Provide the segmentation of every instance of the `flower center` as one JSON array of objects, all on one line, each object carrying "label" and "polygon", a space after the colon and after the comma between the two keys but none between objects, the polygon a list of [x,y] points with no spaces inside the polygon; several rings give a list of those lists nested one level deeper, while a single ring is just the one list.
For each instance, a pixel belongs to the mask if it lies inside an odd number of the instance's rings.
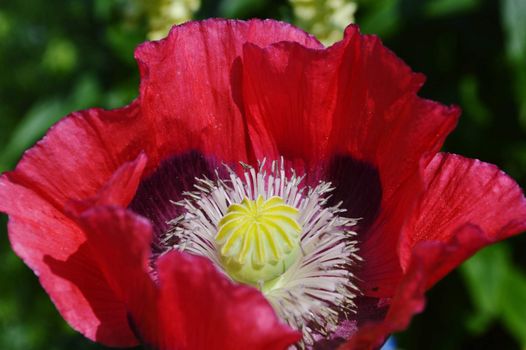
[{"label": "flower center", "polygon": [[196,178],[195,191],[185,193],[185,198],[175,204],[184,208],[183,214],[170,221],[171,228],[162,239],[169,249],[176,249],[208,258],[217,268],[231,279],[258,288],[273,307],[279,317],[293,328],[303,332],[303,339],[297,348],[302,348],[304,344],[314,344],[315,340],[323,338],[336,331],[340,320],[348,317],[357,308],[353,300],[359,292],[351,268],[361,259],[357,254],[355,226],[358,219],[348,218],[340,204],[330,205],[328,199],[334,189],[329,182],[320,181],[315,187],[302,184],[304,176],[297,176],[292,169],[288,176],[283,160],[272,162],[268,167],[263,159],[257,169],[242,163],[243,171],[240,175],[227,167],[228,176],[216,179]]},{"label": "flower center", "polygon": [[227,273],[237,281],[255,285],[270,281],[283,274],[296,260],[300,252],[299,240],[301,229],[298,219],[299,211],[295,208],[285,203],[282,198],[275,196],[265,200],[260,194],[255,201],[245,197],[241,203],[230,205],[225,214],[218,224],[218,231],[214,241],[220,248],[221,261]]}]

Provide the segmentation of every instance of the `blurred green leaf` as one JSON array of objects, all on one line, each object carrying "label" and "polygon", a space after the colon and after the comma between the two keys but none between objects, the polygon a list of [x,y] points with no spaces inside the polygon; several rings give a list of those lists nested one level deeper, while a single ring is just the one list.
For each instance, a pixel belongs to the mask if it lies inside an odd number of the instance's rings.
[{"label": "blurred green leaf", "polygon": [[479,87],[478,82],[475,76],[470,75],[462,78],[459,85],[460,90],[461,104],[468,116],[476,123],[481,126],[488,126],[491,122],[491,113],[479,96]]},{"label": "blurred green leaf", "polygon": [[506,46],[509,57],[513,60],[521,60],[524,56],[526,52],[526,1],[522,0],[501,0],[501,6],[504,28],[506,32],[507,38]]},{"label": "blurred green leaf", "polygon": [[4,12],[0,11],[0,39],[3,39],[8,36],[10,31],[12,27],[12,24],[9,18]]},{"label": "blurred green leaf", "polygon": [[470,319],[468,325],[473,332],[477,334],[485,331],[493,321],[500,320],[505,327],[517,340],[522,346],[526,348],[526,276],[513,265],[508,245],[504,242],[496,245],[486,248],[467,261],[461,268],[464,279],[470,293],[475,308],[475,312]]},{"label": "blurred green leaf", "polygon": [[522,140],[511,144],[506,148],[502,151],[509,157],[506,162],[505,166],[508,172],[512,177],[517,178],[523,175],[526,168],[526,140]]},{"label": "blurred green leaf", "polygon": [[224,0],[220,3],[219,10],[219,14],[221,17],[232,18],[245,18],[248,16],[252,16],[265,6],[265,0]]},{"label": "blurred green leaf", "polygon": [[360,11],[363,4],[359,2],[358,11],[356,16],[356,20],[364,33],[376,34],[384,39],[395,32],[400,24],[401,19],[400,8],[400,0],[380,0],[371,2],[370,1],[364,2],[363,5],[368,7],[367,15],[363,16],[360,16]]},{"label": "blurred green leaf", "polygon": [[503,321],[507,328],[517,339],[521,344],[523,348],[526,348],[526,275],[513,268],[510,268],[507,273],[503,282],[502,315]]},{"label": "blurred green leaf", "polygon": [[124,106],[128,104],[138,95],[137,87],[137,83],[134,78],[132,82],[127,82],[105,93],[104,98],[104,106],[109,109],[118,108]]},{"label": "blurred green leaf", "polygon": [[481,251],[466,262],[461,268],[464,279],[472,298],[476,311],[472,317],[469,324],[473,332],[478,333],[483,332],[492,320],[498,316],[500,303],[503,291],[502,287],[505,280],[509,262],[509,253],[506,245],[501,244],[489,247]]},{"label": "blurred green leaf", "polygon": [[57,98],[43,101],[34,105],[13,131],[9,141],[0,154],[0,171],[7,170],[9,166],[18,158],[21,153],[35,142],[49,127],[60,119],[67,111],[67,107],[61,99]]},{"label": "blurred green leaf", "polygon": [[115,5],[115,1],[99,0],[95,0],[94,3],[94,10],[98,17],[101,18],[106,19],[106,20],[110,18],[111,13]]},{"label": "blurred green leaf", "polygon": [[43,56],[43,60],[42,63],[44,67],[50,71],[60,73],[66,73],[72,71],[76,66],[78,58],[76,48],[71,41],[63,38],[55,38],[49,42]]},{"label": "blurred green leaf", "polygon": [[479,0],[432,0],[430,1],[426,1],[425,8],[425,14],[429,16],[440,16],[451,15],[459,12],[472,10],[480,5],[481,1]]},{"label": "blurred green leaf", "polygon": [[503,25],[506,36],[506,52],[513,69],[515,70],[514,81],[516,100],[519,107],[519,119],[525,131],[526,129],[526,1],[522,0],[501,0],[501,12]]},{"label": "blurred green leaf", "polygon": [[106,33],[106,39],[116,55],[124,62],[125,62],[130,66],[135,66],[134,53],[138,43],[145,41],[145,32],[126,24],[118,24],[110,27]]},{"label": "blurred green leaf", "polygon": [[87,108],[96,103],[100,95],[100,90],[96,82],[92,78],[86,77],[80,80],[70,96],[63,98],[59,97],[47,99],[34,105],[19,123],[13,131],[7,144],[0,152],[0,172],[9,169],[12,164],[19,158],[23,151],[27,149],[36,141],[55,123],[65,115],[75,110]]},{"label": "blurred green leaf", "polygon": [[72,93],[69,97],[69,111],[84,109],[91,107],[93,107],[98,104],[101,98],[101,89],[97,80],[93,76],[89,75],[85,75],[78,80],[76,85]]}]

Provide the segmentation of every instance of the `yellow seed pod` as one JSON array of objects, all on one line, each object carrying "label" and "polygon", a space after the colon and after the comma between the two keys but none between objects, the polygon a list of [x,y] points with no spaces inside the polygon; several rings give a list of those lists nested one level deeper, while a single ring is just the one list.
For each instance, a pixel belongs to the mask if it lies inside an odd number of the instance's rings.
[{"label": "yellow seed pod", "polygon": [[297,209],[286,204],[282,198],[275,196],[265,200],[261,195],[256,200],[244,199],[241,203],[230,205],[225,216],[218,222],[218,230],[215,241],[219,249],[223,266],[230,276],[241,282],[256,285],[270,281],[280,276],[296,261],[300,251],[299,238],[300,240],[301,227],[297,220],[299,213]]}]

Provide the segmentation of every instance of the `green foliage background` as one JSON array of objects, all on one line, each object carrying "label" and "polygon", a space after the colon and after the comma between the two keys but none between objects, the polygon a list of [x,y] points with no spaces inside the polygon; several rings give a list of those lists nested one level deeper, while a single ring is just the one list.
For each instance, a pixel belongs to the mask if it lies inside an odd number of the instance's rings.
[{"label": "green foliage background", "polygon": [[[376,34],[415,70],[425,73],[429,79],[420,95],[445,103],[461,105],[464,112],[458,127],[446,143],[446,150],[497,164],[519,181],[524,189],[526,182],[526,0],[361,0],[355,18],[363,32]],[[140,2],[120,0],[33,0],[0,2],[0,171],[12,169],[23,152],[42,136],[50,126],[71,111],[96,106],[111,108],[125,105],[137,95],[138,73],[133,57],[134,46],[146,39],[147,24]],[[398,347],[405,349],[526,349],[526,237],[520,236],[482,251],[430,291],[427,311],[415,318],[407,331],[396,335]],[[104,349],[71,330],[60,317],[34,275],[10,250],[6,232],[6,216],[0,217],[0,349],[18,350],[47,349]],[[285,0],[234,0],[204,1],[197,18],[220,16],[240,18],[267,17],[293,21],[291,9]]]}]

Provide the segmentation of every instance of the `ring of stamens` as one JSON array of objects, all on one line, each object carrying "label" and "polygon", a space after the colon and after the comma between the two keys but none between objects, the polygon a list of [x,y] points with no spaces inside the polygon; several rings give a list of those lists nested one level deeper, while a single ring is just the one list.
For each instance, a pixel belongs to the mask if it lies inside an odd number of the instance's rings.
[{"label": "ring of stamens", "polygon": [[[273,162],[267,172],[264,160],[258,169],[246,166],[241,177],[228,167],[229,176],[228,180],[219,180],[197,179],[196,190],[185,193],[186,198],[174,204],[184,207],[184,214],[170,222],[171,227],[164,237],[168,249],[178,249],[189,253],[207,257],[226,275],[236,281],[253,285],[260,289],[280,317],[292,327],[303,332],[303,342],[309,344],[335,330],[340,317],[355,311],[353,300],[358,292],[350,268],[359,260],[353,228],[357,221],[343,216],[345,210],[338,205],[328,206],[327,201],[332,190],[330,183],[320,182],[315,188],[302,185],[304,178],[293,174],[287,177],[283,161]],[[271,216],[277,212],[277,218]]]}]

